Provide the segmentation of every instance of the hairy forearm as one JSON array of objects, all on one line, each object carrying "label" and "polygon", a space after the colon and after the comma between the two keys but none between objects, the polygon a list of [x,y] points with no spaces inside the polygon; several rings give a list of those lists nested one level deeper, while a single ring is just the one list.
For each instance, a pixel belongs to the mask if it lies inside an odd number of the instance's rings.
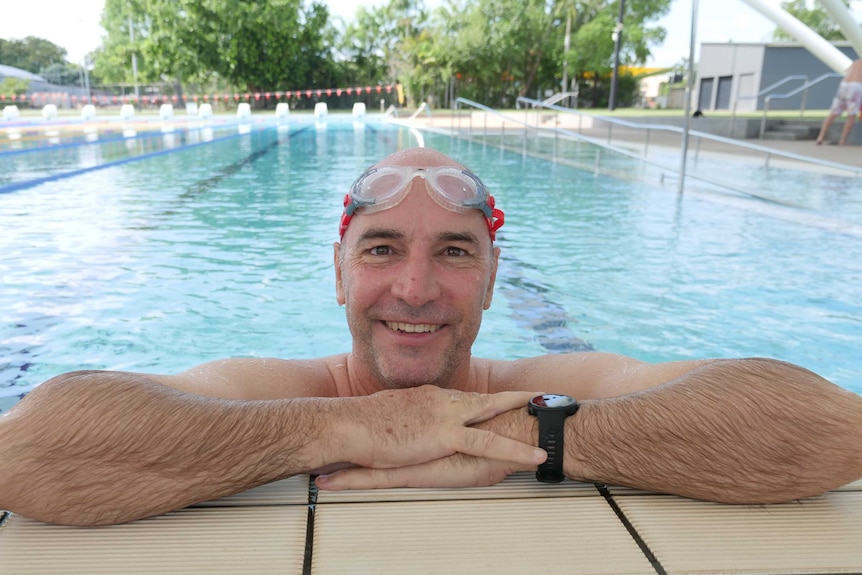
[{"label": "hairy forearm", "polygon": [[[79,524],[103,524],[123,522],[179,508],[201,500],[215,498],[335,462],[316,438],[326,436],[324,411],[332,404],[312,399],[259,402],[230,401],[191,395],[130,374],[81,372],[53,379],[35,390],[0,421],[0,506],[33,518],[56,523]],[[321,402],[315,410],[302,409],[301,402]]]},{"label": "hairy forearm", "polygon": [[818,494],[862,477],[862,398],[832,384],[807,370],[775,360],[752,359],[719,361],[705,365],[669,383],[637,393],[607,400],[585,401],[577,414],[568,420],[566,432],[566,473],[571,477],[729,503],[768,503],[796,499]]},{"label": "hairy forearm", "polygon": [[369,469],[403,468],[439,460],[456,453],[502,460],[516,465],[535,464],[543,455],[531,445],[470,427],[527,402],[531,392],[509,392],[494,394],[466,393],[428,385],[349,398],[309,398],[260,401],[238,401],[199,396],[173,389],[141,375],[105,372],[78,372],[46,381],[0,421],[0,507],[47,522],[86,525],[118,523],[156,514],[239,491],[295,474],[317,472],[353,465]]}]

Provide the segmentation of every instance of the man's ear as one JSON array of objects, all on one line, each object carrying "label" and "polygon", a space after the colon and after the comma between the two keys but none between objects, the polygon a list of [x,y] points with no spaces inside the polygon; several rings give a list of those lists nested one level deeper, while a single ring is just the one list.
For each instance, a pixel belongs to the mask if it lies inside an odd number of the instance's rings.
[{"label": "man's ear", "polygon": [[345,304],[345,297],[342,276],[342,270],[340,258],[341,247],[339,242],[335,242],[333,246],[334,254],[334,262],[336,285],[336,291],[337,303],[341,306]]},{"label": "man's ear", "polygon": [[494,247],[492,250],[491,267],[491,271],[489,284],[487,288],[483,304],[483,309],[486,310],[490,308],[492,301],[498,266],[500,251],[501,251],[500,247]]}]

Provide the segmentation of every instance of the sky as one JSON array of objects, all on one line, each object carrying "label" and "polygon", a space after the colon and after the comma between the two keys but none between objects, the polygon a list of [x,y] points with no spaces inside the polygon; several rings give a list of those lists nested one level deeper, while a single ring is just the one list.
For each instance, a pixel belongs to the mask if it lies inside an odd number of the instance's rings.
[{"label": "sky", "polygon": [[[44,38],[67,49],[69,61],[80,62],[85,54],[99,46],[102,32],[99,23],[104,0],[30,0],[8,3],[0,17],[0,39],[20,39],[30,35]],[[775,24],[740,0],[699,0],[696,44],[711,42],[758,42],[770,40]],[[671,67],[689,54],[692,0],[673,0],[671,12],[657,22],[669,31],[665,43],[652,49],[653,55],[647,66]],[[349,20],[360,3],[369,6],[381,4],[384,0],[327,0],[332,14]],[[857,14],[862,10],[862,0],[854,0],[853,5]],[[762,0],[777,7],[781,0]],[[427,5],[439,4],[437,0],[426,0]]]}]

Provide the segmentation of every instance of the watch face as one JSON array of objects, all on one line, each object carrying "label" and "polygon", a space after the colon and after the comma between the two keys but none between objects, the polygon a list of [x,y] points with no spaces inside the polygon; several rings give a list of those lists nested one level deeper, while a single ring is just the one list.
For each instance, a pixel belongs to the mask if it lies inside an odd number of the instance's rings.
[{"label": "watch face", "polygon": [[535,397],[531,399],[531,403],[537,407],[546,408],[565,408],[577,404],[576,400],[566,395],[550,394],[543,394]]}]

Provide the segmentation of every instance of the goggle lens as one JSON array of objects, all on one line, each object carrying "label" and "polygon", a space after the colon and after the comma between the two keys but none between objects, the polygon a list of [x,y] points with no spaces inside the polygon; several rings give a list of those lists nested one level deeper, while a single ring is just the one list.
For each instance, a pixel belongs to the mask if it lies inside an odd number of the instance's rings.
[{"label": "goggle lens", "polygon": [[351,191],[354,198],[362,207],[383,204],[388,200],[398,195],[409,182],[405,182],[402,174],[390,172],[377,171],[367,175],[359,180],[353,187]]},{"label": "goggle lens", "polygon": [[482,202],[486,201],[486,194],[482,193],[478,188],[478,183],[467,176],[467,174],[460,174],[449,172],[438,174],[435,179],[437,190],[447,199],[459,206],[472,205],[478,201]]}]

